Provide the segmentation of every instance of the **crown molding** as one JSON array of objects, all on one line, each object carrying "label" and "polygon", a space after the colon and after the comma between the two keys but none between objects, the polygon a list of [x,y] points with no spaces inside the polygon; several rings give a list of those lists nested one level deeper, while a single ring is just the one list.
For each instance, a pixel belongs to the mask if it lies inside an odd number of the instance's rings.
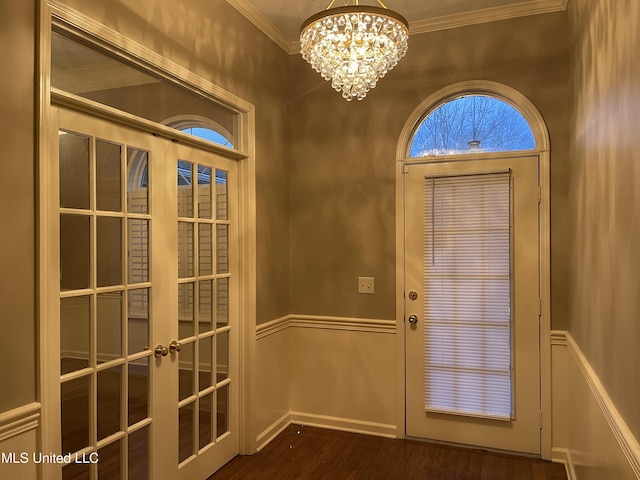
[{"label": "crown molding", "polygon": [[[505,6],[482,9],[410,22],[410,34],[412,35],[453,28],[472,25],[525,16],[557,12],[566,10],[568,0],[530,0]],[[299,39],[291,40],[285,35],[259,11],[245,0],[225,0],[279,46],[287,53],[291,55],[300,53],[300,43]]]},{"label": "crown molding", "polygon": [[494,7],[465,12],[422,20],[410,22],[410,33],[411,35],[478,24],[526,16],[557,12],[566,10],[568,0],[531,0],[520,3],[499,7]]},{"label": "crown molding", "polygon": [[277,28],[258,10],[245,0],[225,0],[232,6],[286,52],[290,55],[295,54],[300,52],[300,41],[292,41]]}]

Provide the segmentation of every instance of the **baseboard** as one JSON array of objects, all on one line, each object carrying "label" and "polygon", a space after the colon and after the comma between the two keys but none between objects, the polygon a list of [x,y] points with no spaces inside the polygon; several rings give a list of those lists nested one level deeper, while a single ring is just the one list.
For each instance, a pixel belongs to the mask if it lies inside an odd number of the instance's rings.
[{"label": "baseboard", "polygon": [[397,430],[395,425],[377,423],[345,418],[326,416],[293,411],[289,411],[258,435],[256,439],[257,446],[256,450],[259,451],[265,447],[279,434],[291,424],[298,424],[302,425],[328,429],[376,436],[388,438],[397,438]]},{"label": "baseboard", "polygon": [[292,423],[291,418],[291,412],[287,412],[264,431],[257,436],[256,441],[256,451],[260,451],[266,446],[285,429]]},{"label": "baseboard", "polygon": [[378,423],[338,417],[320,415],[301,412],[291,411],[291,423],[317,427],[348,432],[364,434],[389,438],[397,438],[397,429],[395,425]]},{"label": "baseboard", "polygon": [[557,448],[553,447],[551,454],[551,460],[556,463],[560,463],[564,464],[568,480],[577,480],[572,458],[570,450],[566,448]]}]

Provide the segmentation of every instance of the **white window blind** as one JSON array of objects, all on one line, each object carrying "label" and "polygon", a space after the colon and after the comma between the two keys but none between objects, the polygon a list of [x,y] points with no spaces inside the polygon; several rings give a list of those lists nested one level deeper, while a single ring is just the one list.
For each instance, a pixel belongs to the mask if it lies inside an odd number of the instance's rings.
[{"label": "white window blind", "polygon": [[424,260],[425,272],[425,410],[430,411],[508,420],[512,418],[511,267],[511,209],[510,172],[501,173],[425,178]]}]

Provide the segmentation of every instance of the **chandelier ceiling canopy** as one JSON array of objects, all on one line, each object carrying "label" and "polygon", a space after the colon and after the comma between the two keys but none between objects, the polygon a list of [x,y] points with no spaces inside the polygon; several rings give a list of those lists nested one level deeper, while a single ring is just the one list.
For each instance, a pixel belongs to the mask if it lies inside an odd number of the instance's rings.
[{"label": "chandelier ceiling canopy", "polygon": [[349,5],[347,0],[345,6],[331,8],[335,0],[332,0],[325,10],[310,17],[301,25],[301,53],[303,58],[333,86],[348,101],[355,99],[362,100],[370,89],[374,88],[378,80],[391,70],[406,53],[408,46],[408,22],[403,16],[390,10],[379,0],[380,6],[360,6],[359,0],[355,0],[355,5]]}]

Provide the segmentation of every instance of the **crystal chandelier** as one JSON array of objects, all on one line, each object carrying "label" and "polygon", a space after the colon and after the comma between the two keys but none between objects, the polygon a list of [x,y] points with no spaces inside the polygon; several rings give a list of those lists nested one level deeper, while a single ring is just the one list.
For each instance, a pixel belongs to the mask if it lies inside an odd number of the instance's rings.
[{"label": "crystal chandelier", "polygon": [[391,70],[406,53],[408,46],[408,22],[404,17],[390,10],[379,0],[380,6],[360,6],[359,1],[355,0],[355,5],[349,5],[347,0],[344,7],[331,8],[335,0],[332,0],[325,10],[310,17],[301,25],[301,55],[318,72],[348,101],[355,99],[362,100],[370,89],[374,88],[378,80]]}]

